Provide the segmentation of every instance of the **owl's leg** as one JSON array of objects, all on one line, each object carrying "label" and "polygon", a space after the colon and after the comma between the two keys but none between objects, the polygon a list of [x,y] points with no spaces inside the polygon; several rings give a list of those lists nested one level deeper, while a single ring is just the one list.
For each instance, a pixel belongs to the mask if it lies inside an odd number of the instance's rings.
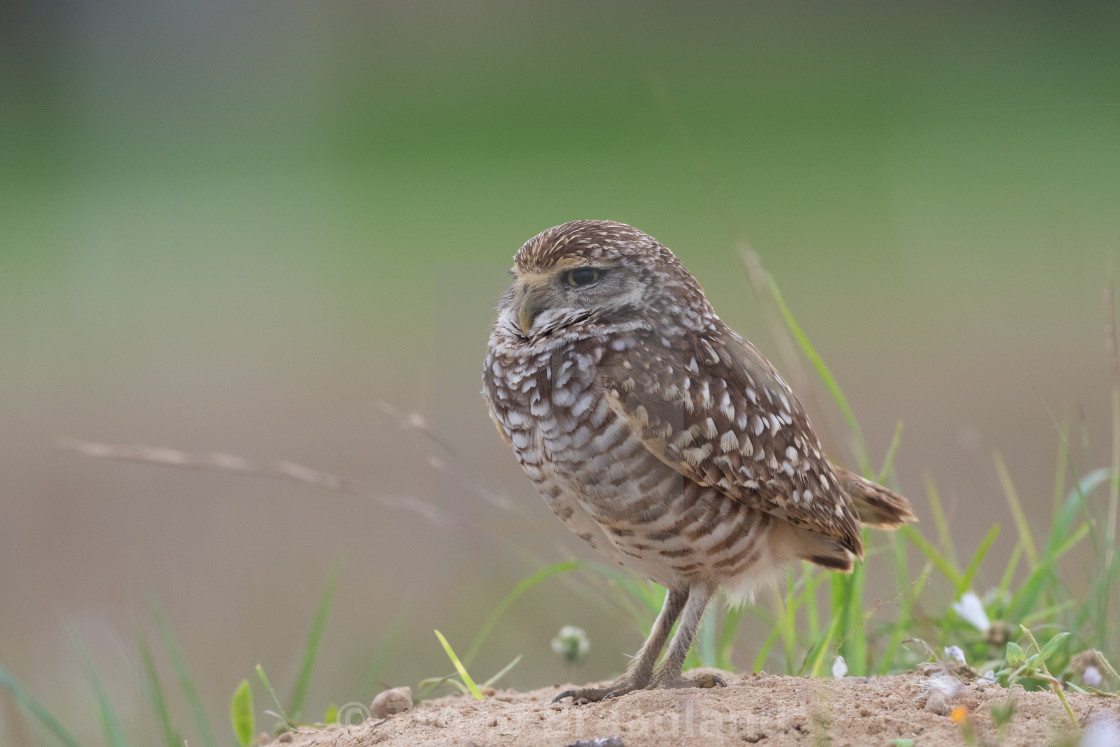
[{"label": "owl's leg", "polygon": [[554,698],[553,703],[567,697],[572,697],[574,702],[583,699],[593,702],[622,695],[647,686],[651,680],[655,664],[673,626],[689,598],[689,591],[685,589],[674,589],[667,592],[662,609],[656,620],[649,636],[621,679],[605,688],[584,688],[565,691]]},{"label": "owl's leg", "polygon": [[687,602],[684,607],[679,626],[671,642],[665,658],[646,686],[648,689],[694,687],[726,687],[726,683],[718,676],[709,674],[701,675],[695,678],[687,679],[682,676],[682,669],[694,636],[713,593],[713,589],[706,584],[695,584],[689,589]]}]

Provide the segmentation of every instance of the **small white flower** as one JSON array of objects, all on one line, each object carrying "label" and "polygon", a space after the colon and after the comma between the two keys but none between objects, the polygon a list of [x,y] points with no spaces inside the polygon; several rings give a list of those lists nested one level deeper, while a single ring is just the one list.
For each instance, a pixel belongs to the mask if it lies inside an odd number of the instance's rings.
[{"label": "small white flower", "polygon": [[984,672],[980,679],[982,681],[995,684],[997,682],[995,674],[993,670],[988,670]]},{"label": "small white flower", "polygon": [[832,673],[834,678],[841,679],[847,674],[848,668],[843,657],[838,655],[834,660],[832,667]]},{"label": "small white flower", "polygon": [[962,665],[966,665],[966,659],[963,651],[959,646],[954,645],[944,648],[945,654],[958,662]]},{"label": "small white flower", "polygon": [[569,664],[577,664],[582,662],[590,648],[590,643],[586,632],[581,628],[571,625],[565,625],[560,630],[558,634],[551,642],[552,650]]},{"label": "small white flower", "polygon": [[1084,682],[1088,685],[1095,688],[1099,688],[1103,681],[1103,677],[1100,671],[1095,666],[1089,665],[1085,670],[1082,676]]},{"label": "small white flower", "polygon": [[984,634],[992,627],[990,621],[978,596],[972,591],[965,592],[959,601],[951,604],[952,609],[963,619]]},{"label": "small white flower", "polygon": [[1106,717],[1096,719],[1089,723],[1083,734],[1079,747],[1114,747],[1120,743],[1120,721]]}]

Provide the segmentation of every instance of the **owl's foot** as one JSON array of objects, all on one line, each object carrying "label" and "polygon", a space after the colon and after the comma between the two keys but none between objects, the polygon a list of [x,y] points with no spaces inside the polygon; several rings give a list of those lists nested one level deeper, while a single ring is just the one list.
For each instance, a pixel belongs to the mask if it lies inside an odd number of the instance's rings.
[{"label": "owl's foot", "polygon": [[692,678],[686,678],[680,675],[670,676],[661,676],[655,675],[651,681],[645,689],[657,689],[664,688],[669,689],[698,687],[698,688],[728,687],[726,683],[719,675],[704,673]]},{"label": "owl's foot", "polygon": [[589,702],[597,702],[621,696],[639,689],[643,689],[644,685],[631,678],[626,677],[604,688],[592,688],[592,687],[573,689],[562,692],[553,699],[552,703],[556,703],[565,698],[571,697],[573,704],[579,705]]}]

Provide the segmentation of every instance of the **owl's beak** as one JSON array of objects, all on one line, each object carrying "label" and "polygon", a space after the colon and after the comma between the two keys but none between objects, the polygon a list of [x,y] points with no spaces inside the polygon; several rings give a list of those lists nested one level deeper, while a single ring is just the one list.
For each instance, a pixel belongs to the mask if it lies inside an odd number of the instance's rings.
[{"label": "owl's beak", "polygon": [[534,319],[541,309],[535,302],[531,290],[526,288],[519,307],[519,324],[524,336],[528,337],[533,324]]}]

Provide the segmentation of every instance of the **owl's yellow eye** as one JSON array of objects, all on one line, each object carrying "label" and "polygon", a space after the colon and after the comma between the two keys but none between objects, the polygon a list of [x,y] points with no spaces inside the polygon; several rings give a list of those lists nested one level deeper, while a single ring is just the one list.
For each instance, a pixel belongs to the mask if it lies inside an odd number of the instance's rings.
[{"label": "owl's yellow eye", "polygon": [[598,269],[589,267],[581,267],[564,272],[562,277],[565,283],[572,287],[586,286],[599,280],[602,275],[602,271]]}]

